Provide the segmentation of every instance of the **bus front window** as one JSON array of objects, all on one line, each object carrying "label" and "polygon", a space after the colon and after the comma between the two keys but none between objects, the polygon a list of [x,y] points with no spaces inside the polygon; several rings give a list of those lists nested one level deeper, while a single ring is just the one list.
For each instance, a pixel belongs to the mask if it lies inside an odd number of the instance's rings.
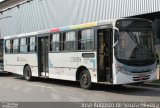
[{"label": "bus front window", "polygon": [[145,61],[155,62],[154,61],[155,57],[153,43],[153,32],[151,31],[131,31],[127,30],[125,31],[120,31],[119,34],[119,38],[118,45],[117,43],[115,50],[116,48],[115,54],[116,58],[120,61],[125,62],[130,62],[134,63],[141,62],[143,61],[143,62],[148,63],[146,62]]},{"label": "bus front window", "polygon": [[118,44],[114,47],[115,49],[115,56],[118,61],[125,64],[130,65],[149,65],[155,63],[156,58],[155,55],[155,51],[153,39],[154,38],[153,31],[153,26],[152,28],[153,23],[147,20],[139,19],[122,19],[124,20],[119,20],[116,22],[116,26],[119,30],[118,40]]}]

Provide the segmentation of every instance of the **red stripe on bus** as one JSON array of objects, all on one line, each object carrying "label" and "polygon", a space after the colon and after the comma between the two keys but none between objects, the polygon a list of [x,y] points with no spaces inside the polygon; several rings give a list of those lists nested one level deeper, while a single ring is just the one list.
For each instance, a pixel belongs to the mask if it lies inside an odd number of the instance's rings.
[{"label": "red stripe on bus", "polygon": [[59,32],[61,30],[58,28],[53,28],[48,31],[50,32]]}]

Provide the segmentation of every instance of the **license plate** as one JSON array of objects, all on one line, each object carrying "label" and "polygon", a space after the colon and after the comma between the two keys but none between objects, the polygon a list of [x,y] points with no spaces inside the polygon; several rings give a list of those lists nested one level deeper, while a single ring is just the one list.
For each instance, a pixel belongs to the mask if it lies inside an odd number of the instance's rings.
[{"label": "license plate", "polygon": [[141,80],[145,79],[145,75],[141,74],[140,76],[139,74],[139,79]]}]

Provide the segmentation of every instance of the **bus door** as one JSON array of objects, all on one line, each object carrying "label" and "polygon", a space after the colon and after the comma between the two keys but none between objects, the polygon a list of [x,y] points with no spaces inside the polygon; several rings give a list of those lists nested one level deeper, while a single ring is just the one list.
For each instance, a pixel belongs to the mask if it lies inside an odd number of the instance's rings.
[{"label": "bus door", "polygon": [[98,63],[97,65],[98,69],[98,81],[101,82],[111,82],[112,78],[112,53],[113,55],[112,50],[112,29],[98,29],[97,32],[97,42],[98,44],[97,49],[98,55],[97,53]]},{"label": "bus door", "polygon": [[43,76],[48,77],[49,76],[48,63],[48,55],[49,47],[48,49],[49,43],[49,37],[47,36],[43,37],[38,37],[38,62],[39,76]]},{"label": "bus door", "polygon": [[4,63],[3,58],[3,48],[4,50],[3,46],[4,40],[2,39],[0,39],[0,71],[3,71],[4,70],[4,66],[3,61]]}]

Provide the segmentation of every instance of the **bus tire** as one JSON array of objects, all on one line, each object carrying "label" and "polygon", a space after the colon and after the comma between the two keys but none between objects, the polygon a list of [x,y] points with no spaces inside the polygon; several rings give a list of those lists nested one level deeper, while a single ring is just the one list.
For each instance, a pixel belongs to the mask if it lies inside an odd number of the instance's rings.
[{"label": "bus tire", "polygon": [[30,81],[32,80],[32,74],[30,66],[26,66],[24,69],[24,74],[25,80]]},{"label": "bus tire", "polygon": [[91,78],[90,74],[88,70],[83,70],[80,74],[80,84],[81,88],[86,89],[91,89],[92,85]]}]

